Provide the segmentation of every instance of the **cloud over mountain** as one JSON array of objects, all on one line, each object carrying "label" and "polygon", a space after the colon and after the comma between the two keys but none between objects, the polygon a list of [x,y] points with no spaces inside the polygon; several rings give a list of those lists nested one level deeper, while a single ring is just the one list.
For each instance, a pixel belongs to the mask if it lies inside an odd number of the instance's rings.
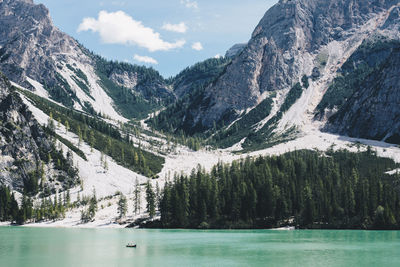
[{"label": "cloud over mountain", "polygon": [[196,42],[192,44],[192,49],[198,51],[204,50],[203,49],[203,47],[201,43],[200,42]]},{"label": "cloud over mountain", "polygon": [[160,35],[151,28],[145,26],[139,21],[134,20],[131,16],[122,11],[112,12],[100,11],[97,19],[92,17],[84,18],[78,28],[78,32],[91,31],[99,34],[102,41],[108,44],[116,44],[135,45],[147,49],[151,52],[160,51],[166,51],[177,48],[183,47],[186,42],[183,40],[179,40],[172,43],[163,40]]},{"label": "cloud over mountain", "polygon": [[154,65],[158,64],[158,61],[155,59],[151,57],[146,56],[142,56],[135,54],[134,56],[134,60],[140,62],[150,64],[154,64]]},{"label": "cloud over mountain", "polygon": [[173,32],[181,33],[185,33],[188,29],[187,25],[183,22],[182,22],[178,24],[165,23],[163,24],[162,29]]}]

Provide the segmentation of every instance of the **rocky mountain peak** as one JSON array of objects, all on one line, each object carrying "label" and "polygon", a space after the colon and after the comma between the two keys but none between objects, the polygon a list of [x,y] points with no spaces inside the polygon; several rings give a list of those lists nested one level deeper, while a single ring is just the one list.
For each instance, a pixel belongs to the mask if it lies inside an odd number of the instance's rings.
[{"label": "rocky mountain peak", "polygon": [[11,4],[9,3],[22,2],[32,4],[34,4],[33,0],[0,0],[0,3],[4,3],[2,2],[6,3]]},{"label": "rocky mountain peak", "polygon": [[[218,121],[228,113],[239,113],[258,104],[268,95],[272,92],[281,91],[287,91],[305,75],[311,76],[315,66],[314,57],[321,47],[335,41],[341,41],[356,34],[359,27],[378,14],[386,11],[390,7],[398,3],[398,0],[368,0],[364,1],[352,0],[281,0],[271,8],[267,12],[253,32],[252,37],[247,46],[240,55],[236,57],[223,75],[207,89],[205,100],[208,104],[207,108],[203,107],[199,110],[193,112],[195,118],[194,125],[201,124],[207,127],[211,127],[214,121]],[[231,121],[235,116],[229,116]]]}]

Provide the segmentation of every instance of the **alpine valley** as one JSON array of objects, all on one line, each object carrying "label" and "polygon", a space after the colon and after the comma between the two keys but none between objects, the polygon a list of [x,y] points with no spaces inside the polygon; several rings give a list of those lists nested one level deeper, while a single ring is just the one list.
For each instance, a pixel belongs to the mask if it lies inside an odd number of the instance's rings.
[{"label": "alpine valley", "polygon": [[95,54],[54,26],[47,8],[30,0],[0,0],[0,200],[0,221],[34,226],[95,227],[248,228],[271,228],[285,226],[305,228],[400,229],[400,0],[281,0],[266,12],[246,44],[236,44],[222,57],[205,60],[187,68],[174,77],[167,79],[151,68],[107,60]]}]

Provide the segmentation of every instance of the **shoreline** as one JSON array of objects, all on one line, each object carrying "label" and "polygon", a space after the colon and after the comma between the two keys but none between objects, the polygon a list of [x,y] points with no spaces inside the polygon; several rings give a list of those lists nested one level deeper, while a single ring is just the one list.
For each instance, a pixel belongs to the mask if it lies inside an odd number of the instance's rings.
[{"label": "shoreline", "polygon": [[123,229],[146,230],[182,230],[186,231],[188,230],[201,232],[202,231],[253,231],[257,230],[272,231],[296,231],[300,230],[307,231],[383,231],[381,232],[394,231],[399,232],[400,229],[376,229],[336,228],[297,228],[293,226],[289,226],[274,228],[233,228],[229,229],[219,228],[202,229],[190,228],[152,228],[126,227],[130,224],[125,224],[121,225],[115,222],[106,224],[94,224],[70,225],[66,224],[64,225],[60,224],[48,223],[32,223],[21,225],[12,224],[9,222],[0,222],[0,227],[12,227],[35,228],[40,228],[47,229],[45,228],[64,229]]}]

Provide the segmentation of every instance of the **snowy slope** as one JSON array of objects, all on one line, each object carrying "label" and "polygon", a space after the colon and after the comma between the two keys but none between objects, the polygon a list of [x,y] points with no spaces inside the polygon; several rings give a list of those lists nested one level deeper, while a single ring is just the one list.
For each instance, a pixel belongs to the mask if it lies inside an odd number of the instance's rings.
[{"label": "snowy slope", "polygon": [[350,36],[342,41],[337,41],[335,40],[324,46],[314,55],[314,65],[318,65],[318,56],[323,53],[328,56],[327,64],[321,71],[321,77],[316,81],[311,81],[309,88],[304,91],[301,97],[284,115],[280,121],[276,132],[283,132],[293,126],[296,126],[301,129],[312,123],[313,114],[315,109],[322,99],[323,96],[331,83],[336,76],[337,72],[361,44],[362,42],[372,34],[377,32],[378,28],[382,26],[386,21],[392,9],[388,11],[383,12],[370,19],[369,21],[357,29],[351,29],[351,31],[343,33],[344,36]]},{"label": "snowy slope", "polygon": [[[119,165],[109,157],[105,156],[108,164],[108,171],[100,164],[101,152],[95,149],[91,150],[90,146],[83,141],[79,148],[84,152],[87,159],[86,161],[73,152],[74,166],[78,168],[80,177],[82,181],[82,186],[71,189],[71,200],[75,201],[79,193],[81,198],[84,196],[91,196],[95,189],[97,198],[101,199],[115,195],[117,192],[121,192],[129,198],[129,206],[127,219],[133,219],[144,214],[133,215],[132,192],[137,179],[141,185],[149,179]],[[46,222],[34,225],[36,226],[67,227],[96,227],[100,226],[107,227],[122,227],[117,224],[113,224],[117,216],[117,200],[115,197],[111,199],[100,201],[99,206],[100,211],[96,214],[96,218],[95,222],[84,225],[80,225],[80,213],[83,208],[79,208],[68,212],[65,219],[57,222]],[[26,97],[21,94],[21,96],[27,106],[41,125],[47,125],[49,118],[47,115],[33,105]],[[60,127],[56,127],[56,133],[78,147],[79,137],[73,133],[66,131],[65,126],[61,124]],[[65,153],[68,151],[68,147],[57,141],[57,146],[62,146]],[[142,194],[143,199],[142,202],[145,206],[144,194]],[[104,208],[100,208],[103,204]],[[144,205],[142,209],[144,212]]]},{"label": "snowy slope", "polygon": [[[147,182],[147,178],[118,165],[112,159],[108,158],[109,170],[107,171],[99,164],[101,153],[96,150],[91,151],[87,144],[82,143],[80,148],[88,158],[87,162],[74,153],[74,163],[79,170],[80,176],[83,181],[82,188],[78,187],[71,190],[72,200],[76,199],[78,192],[81,196],[91,196],[94,188],[99,201],[99,208],[94,221],[87,224],[80,224],[80,213],[83,208],[77,208],[67,212],[65,219],[54,222],[43,222],[28,226],[49,227],[123,227],[137,218],[146,216],[145,207],[144,188],[142,192],[141,214],[134,214],[133,208],[132,193],[136,179],[142,184]],[[368,145],[377,151],[378,156],[389,157],[400,163],[400,147],[381,142],[345,137],[321,132],[316,128],[309,127],[301,136],[295,140],[277,145],[267,149],[240,155],[233,154],[230,149],[209,151],[205,150],[193,151],[183,146],[178,145],[174,152],[167,154],[165,164],[157,180],[150,180],[154,187],[157,182],[162,189],[166,181],[172,181],[174,174],[188,174],[199,165],[208,171],[219,162],[229,163],[235,160],[245,159],[247,156],[254,157],[269,155],[277,155],[300,149],[316,149],[323,151],[330,149],[346,149],[354,152],[366,150]],[[128,213],[121,224],[116,223],[118,214],[117,207],[118,196],[112,197],[118,190],[128,197]],[[49,117],[22,96],[25,102],[41,125],[47,125]],[[78,147],[78,136],[66,131],[62,124],[55,132]],[[166,145],[165,139],[157,138]],[[63,150],[68,151],[67,147],[63,146]]]}]

